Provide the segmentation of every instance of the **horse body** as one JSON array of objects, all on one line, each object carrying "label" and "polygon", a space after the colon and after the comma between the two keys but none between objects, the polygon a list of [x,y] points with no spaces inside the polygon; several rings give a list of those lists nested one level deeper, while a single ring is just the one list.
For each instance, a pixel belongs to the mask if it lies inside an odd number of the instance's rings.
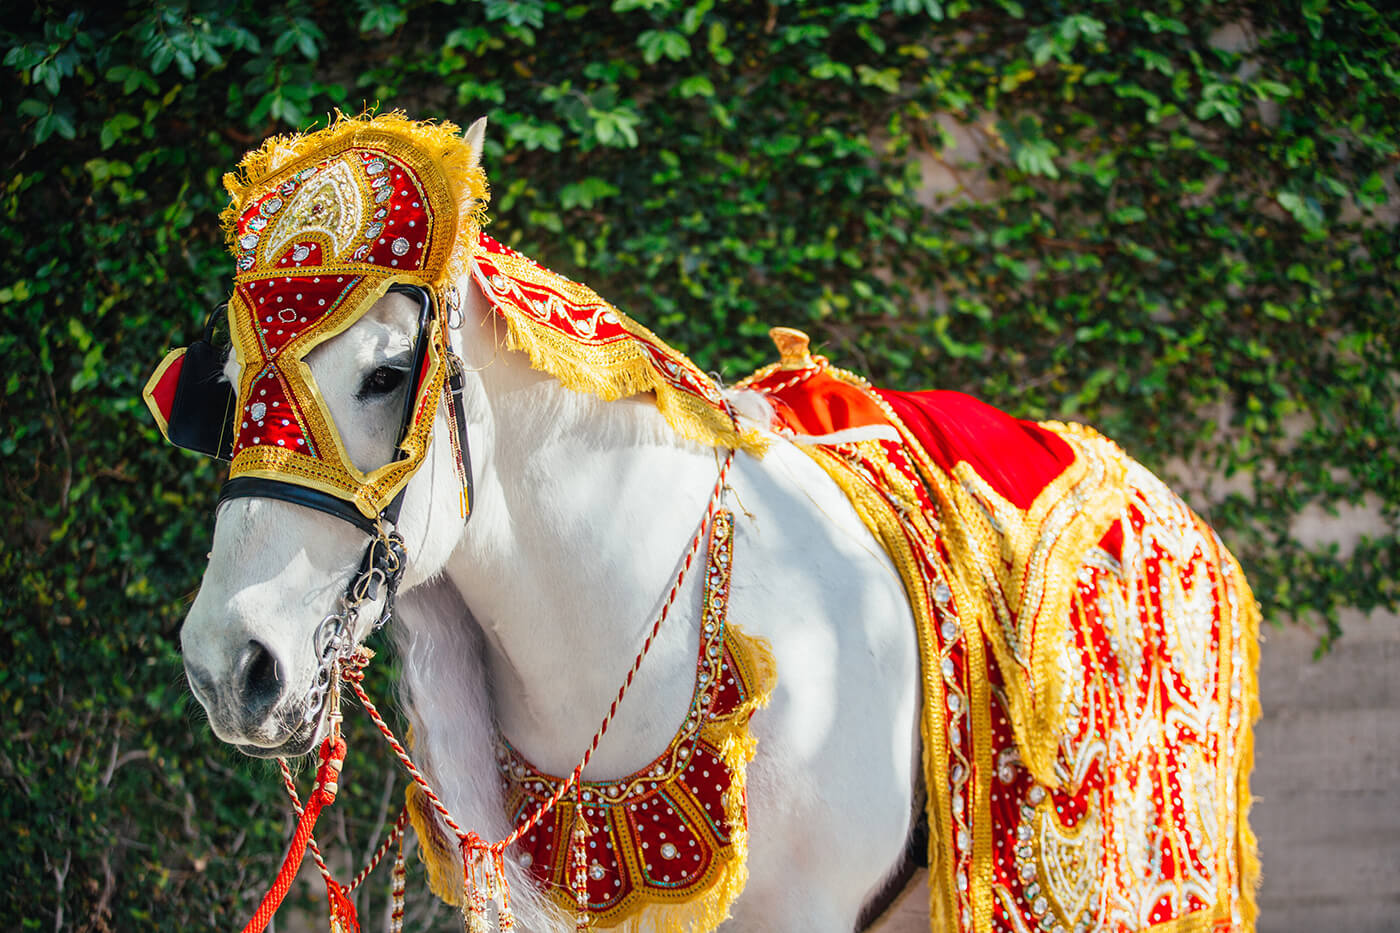
[{"label": "horse body", "polygon": [[[464,526],[453,505],[449,454],[439,442],[410,488],[401,521],[410,556],[410,578],[392,631],[405,660],[405,696],[418,758],[461,824],[493,839],[508,833],[494,756],[497,729],[546,772],[567,774],[585,749],[663,600],[716,480],[716,452],[678,437],[647,401],[607,403],[566,389],[503,349],[479,289],[469,287],[467,325],[458,332],[458,350],[473,373],[466,404],[478,479],[471,523]],[[730,623],[769,642],[782,675],[769,707],[753,720],[761,752],[750,767],[749,882],[733,912],[743,929],[851,929],[861,907],[900,860],[910,827],[917,770],[918,651],[900,577],[835,484],[803,454],[781,442],[762,459],[739,455],[728,480],[737,525]],[[182,636],[193,683],[237,681],[218,666],[236,644],[258,644],[288,671],[278,694],[293,705],[312,654],[306,637],[355,568],[361,537],[340,522],[282,503],[246,500],[227,503],[218,518],[211,564]],[[610,778],[634,772],[665,747],[685,713],[694,681],[700,582],[692,573],[584,777]],[[391,299],[309,361],[356,462],[383,460],[389,435],[358,410],[352,385],[399,344],[411,319]],[[284,749],[275,725],[298,717],[274,710],[256,724],[238,726],[214,704],[210,720],[224,739],[268,753]],[[551,922],[543,905],[531,924],[529,900],[520,918],[527,929]]]}]

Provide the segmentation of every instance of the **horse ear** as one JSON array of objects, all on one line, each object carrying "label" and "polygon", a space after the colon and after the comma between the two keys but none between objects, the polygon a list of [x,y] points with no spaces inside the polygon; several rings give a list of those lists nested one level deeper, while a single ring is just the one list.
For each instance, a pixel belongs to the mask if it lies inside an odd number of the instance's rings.
[{"label": "horse ear", "polygon": [[483,116],[472,123],[465,133],[463,137],[471,152],[470,164],[474,167],[480,164],[487,122],[487,118]]}]

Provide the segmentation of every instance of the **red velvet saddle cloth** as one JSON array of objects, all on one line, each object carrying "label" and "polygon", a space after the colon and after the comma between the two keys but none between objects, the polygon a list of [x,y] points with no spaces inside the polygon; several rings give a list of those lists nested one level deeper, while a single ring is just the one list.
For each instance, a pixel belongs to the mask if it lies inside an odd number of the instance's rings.
[{"label": "red velvet saddle cloth", "polygon": [[774,427],[808,452],[841,486],[901,572],[918,625],[922,660],[924,769],[928,795],[931,919],[935,931],[1217,931],[1253,929],[1257,858],[1246,819],[1256,699],[1257,609],[1240,569],[1213,532],[1154,476],[1102,436],[1084,426],[1020,421],[960,393],[884,391],[781,342],[785,359],[740,384],[765,394],[774,408]]}]

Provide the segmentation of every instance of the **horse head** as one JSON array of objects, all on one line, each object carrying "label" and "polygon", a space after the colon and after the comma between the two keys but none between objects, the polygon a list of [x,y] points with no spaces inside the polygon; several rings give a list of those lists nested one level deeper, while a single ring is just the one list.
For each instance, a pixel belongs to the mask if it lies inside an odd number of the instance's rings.
[{"label": "horse head", "polygon": [[[233,200],[224,217],[237,268],[228,314],[234,349],[221,369],[230,402],[219,452],[231,459],[230,478],[219,503],[208,567],[181,634],[187,680],[218,737],[257,757],[299,755],[313,748],[327,727],[327,667],[365,638],[393,594],[371,570],[370,542],[393,540],[404,554],[389,556],[408,588],[439,571],[462,534],[471,466],[463,451],[477,394],[453,327],[482,300],[464,271],[486,193],[479,166],[484,120],[460,136],[451,125],[429,126],[394,116],[340,120],[332,128],[292,139],[275,139],[243,160],[240,175],[225,177]],[[176,351],[155,374],[146,394],[164,430],[178,443],[179,419],[218,417],[219,413],[180,411],[195,382],[215,379]],[[431,507],[462,499],[462,508]]]}]

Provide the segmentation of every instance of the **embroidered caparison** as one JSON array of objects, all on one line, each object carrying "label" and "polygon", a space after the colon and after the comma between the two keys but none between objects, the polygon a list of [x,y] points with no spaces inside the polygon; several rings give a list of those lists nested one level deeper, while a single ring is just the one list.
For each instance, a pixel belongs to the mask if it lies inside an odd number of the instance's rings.
[{"label": "embroidered caparison", "polygon": [[1085,426],[1020,422],[957,393],[898,393],[880,390],[816,357],[789,362],[741,383],[770,397],[777,422],[837,483],[900,571],[913,610],[923,673],[922,739],[929,829],[930,915],[933,930],[1063,933],[1093,929],[1158,933],[1219,933],[1253,928],[1258,861],[1247,819],[1253,721],[1258,713],[1256,670],[1259,613],[1240,568],[1209,527],[1147,470]]},{"label": "embroidered caparison", "polygon": [[[736,630],[726,622],[734,536],[732,514],[724,510],[716,514],[708,555],[695,685],[687,717],[665,751],[641,770],[614,781],[584,781],[579,792],[562,799],[512,851],[541,886],[572,914],[582,908],[596,927],[632,931],[710,931],[723,921],[746,882],[747,831],[746,768],[757,746],[748,726],[753,711],[765,704],[776,681],[776,665],[765,643]],[[563,780],[534,768],[503,736],[498,743],[497,759],[511,817],[518,822],[546,800]],[[433,833],[420,832],[435,892],[449,901],[460,888],[456,859]],[[587,904],[580,905],[570,882],[570,844],[580,818],[587,826]],[[420,807],[413,807],[416,826],[423,823]]]}]

